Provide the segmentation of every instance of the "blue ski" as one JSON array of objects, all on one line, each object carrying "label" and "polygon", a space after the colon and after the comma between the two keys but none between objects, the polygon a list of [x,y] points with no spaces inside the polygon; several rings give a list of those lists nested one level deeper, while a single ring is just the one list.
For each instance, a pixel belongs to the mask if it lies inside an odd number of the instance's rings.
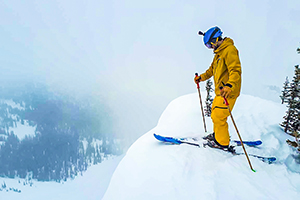
[{"label": "blue ski", "polygon": [[[183,138],[165,137],[154,133],[154,137],[158,140],[166,143],[175,144],[179,144],[177,145],[184,144],[192,145],[194,146],[201,147],[201,145],[197,143],[186,141],[187,138]],[[268,157],[260,156],[252,154],[247,154],[250,156],[255,157],[261,160],[270,164],[276,161],[276,158],[274,157]],[[229,152],[232,153],[234,155],[243,155],[244,153],[236,153]],[[261,143],[261,142],[257,144],[260,145]],[[222,150],[228,152],[230,151]],[[254,145],[249,145],[252,146]],[[245,144],[247,144],[246,142]]]},{"label": "blue ski", "polygon": [[[193,139],[191,140],[197,141],[197,139],[195,138],[190,137],[178,138],[170,137],[166,137],[159,135],[158,135],[154,133],[154,137],[159,140],[164,142],[168,142],[176,144],[187,143],[191,143],[193,145],[197,146],[197,143],[193,143],[186,141],[189,139]],[[249,146],[253,147],[258,146],[262,144],[262,141],[258,140],[256,141],[243,141],[243,143]],[[235,142],[239,147],[241,144],[241,142],[239,141],[234,140],[233,142]]]},{"label": "blue ski", "polygon": [[[252,154],[248,154],[248,155],[259,159],[264,162],[271,164],[276,161],[276,157],[268,157],[260,156]],[[235,153],[235,155],[246,155],[243,153]]]},{"label": "blue ski", "polygon": [[[162,141],[163,140],[167,140],[163,142],[168,142],[168,140],[171,140],[172,142],[170,143],[176,143],[175,139],[176,140],[179,140],[176,142],[180,142],[189,141],[187,140],[191,139],[195,141],[199,140],[198,139],[193,137],[186,137],[178,138],[170,137],[166,137],[155,134],[154,135],[157,139]],[[254,141],[243,141],[243,145],[244,144],[248,146],[254,147],[258,146],[262,144],[262,141],[261,140],[258,140]],[[241,142],[237,140],[233,140],[233,142],[235,142],[237,146],[241,146]],[[161,139],[158,139],[159,138]]]},{"label": "blue ski", "polygon": [[192,145],[197,146],[201,147],[200,146],[199,144],[186,141],[184,139],[180,138],[169,137],[165,137],[160,135],[158,135],[154,133],[154,137],[158,140],[163,142],[167,142],[173,144],[181,144],[183,143]]},{"label": "blue ski", "polygon": [[[244,141],[242,142],[248,146],[254,146],[252,147],[258,146],[262,144],[262,141],[258,140],[256,141]],[[232,142],[235,142],[239,147],[241,144],[241,142],[239,141],[235,140]]]}]

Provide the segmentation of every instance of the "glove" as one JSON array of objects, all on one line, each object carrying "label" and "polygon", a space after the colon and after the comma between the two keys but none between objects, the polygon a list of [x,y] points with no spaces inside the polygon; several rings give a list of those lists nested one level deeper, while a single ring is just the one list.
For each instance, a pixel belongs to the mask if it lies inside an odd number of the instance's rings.
[{"label": "glove", "polygon": [[232,91],[230,87],[226,86],[224,87],[220,90],[220,94],[221,96],[226,98],[227,99]]},{"label": "glove", "polygon": [[201,76],[196,76],[194,79],[195,83],[198,84],[201,80]]}]

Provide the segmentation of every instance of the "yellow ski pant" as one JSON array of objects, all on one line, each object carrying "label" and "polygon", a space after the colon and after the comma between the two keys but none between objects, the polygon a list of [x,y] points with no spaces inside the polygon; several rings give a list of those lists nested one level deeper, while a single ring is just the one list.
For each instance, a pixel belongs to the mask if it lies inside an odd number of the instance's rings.
[{"label": "yellow ski pant", "polygon": [[[223,97],[219,96],[216,96],[213,101],[211,117],[213,122],[213,127],[216,141],[221,145],[226,146],[228,146],[230,141],[230,137],[229,135],[227,119],[230,114],[226,105],[225,104]],[[227,101],[228,101],[230,110],[232,110],[236,101],[236,98],[228,98]]]}]

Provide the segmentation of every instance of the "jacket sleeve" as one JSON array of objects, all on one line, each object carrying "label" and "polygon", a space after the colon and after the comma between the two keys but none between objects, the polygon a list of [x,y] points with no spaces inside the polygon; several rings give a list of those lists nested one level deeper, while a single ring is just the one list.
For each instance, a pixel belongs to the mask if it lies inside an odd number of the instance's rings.
[{"label": "jacket sleeve", "polygon": [[240,88],[241,84],[241,65],[238,53],[238,50],[233,46],[228,49],[227,58],[226,60],[225,58],[225,63],[228,69],[229,77],[229,79],[226,85],[231,86],[232,91],[233,91],[237,88]]},{"label": "jacket sleeve", "polygon": [[213,75],[213,64],[211,64],[211,66],[205,71],[207,72],[205,72],[199,76],[201,76],[201,81],[204,81],[212,77]]}]

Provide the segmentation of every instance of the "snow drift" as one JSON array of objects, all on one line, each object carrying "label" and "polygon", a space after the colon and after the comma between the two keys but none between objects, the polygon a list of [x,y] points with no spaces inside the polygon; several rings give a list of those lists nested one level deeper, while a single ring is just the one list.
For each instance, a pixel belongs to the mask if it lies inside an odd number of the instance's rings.
[{"label": "snow drift", "polygon": [[[250,158],[253,166],[257,172],[251,172],[245,156],[235,156],[219,150],[207,148],[200,148],[188,145],[169,145],[159,142],[153,136],[153,132],[166,136],[180,137],[189,136],[205,136],[202,121],[198,93],[183,96],[171,102],[162,115],[156,127],[141,137],[131,146],[126,155],[119,164],[114,173],[107,191],[103,199],[107,200],[162,199],[260,199],[297,199],[300,195],[300,173],[300,165],[296,164],[290,155],[292,151],[288,146],[285,141],[289,136],[283,133],[279,126],[286,109],[283,105],[251,96],[245,95],[240,96],[233,110],[233,115],[242,137],[245,140],[254,140],[261,139],[264,143],[258,148],[246,147],[248,153],[266,156],[277,156],[277,163],[269,165],[255,158]],[[229,117],[228,120],[232,139],[239,139]],[[212,123],[210,118],[206,118],[208,132],[212,132]],[[242,147],[237,147],[237,152],[242,152]]]}]

